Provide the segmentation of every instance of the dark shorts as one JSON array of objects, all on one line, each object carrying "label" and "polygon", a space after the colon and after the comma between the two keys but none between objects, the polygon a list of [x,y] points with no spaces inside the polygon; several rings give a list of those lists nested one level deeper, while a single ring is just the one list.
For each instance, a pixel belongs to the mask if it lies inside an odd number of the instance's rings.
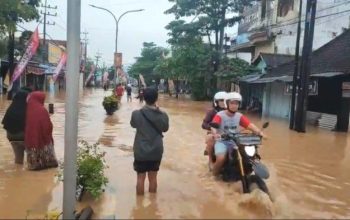
[{"label": "dark shorts", "polygon": [[151,171],[159,171],[159,169],[161,161],[140,161],[134,160],[133,166],[135,171],[138,173],[143,173]]}]

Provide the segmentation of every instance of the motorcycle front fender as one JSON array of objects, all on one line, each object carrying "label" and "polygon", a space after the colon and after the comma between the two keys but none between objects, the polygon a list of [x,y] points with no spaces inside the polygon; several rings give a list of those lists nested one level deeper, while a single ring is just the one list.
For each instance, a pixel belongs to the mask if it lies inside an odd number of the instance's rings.
[{"label": "motorcycle front fender", "polygon": [[269,172],[268,168],[262,163],[259,161],[257,162],[253,162],[252,165],[254,172],[256,175],[263,179],[268,179],[270,175]]}]

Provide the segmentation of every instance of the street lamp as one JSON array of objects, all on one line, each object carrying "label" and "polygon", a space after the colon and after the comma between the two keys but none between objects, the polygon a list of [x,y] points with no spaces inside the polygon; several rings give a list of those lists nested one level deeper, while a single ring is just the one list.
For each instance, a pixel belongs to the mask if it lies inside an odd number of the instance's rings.
[{"label": "street lamp", "polygon": [[[116,23],[116,29],[115,46],[115,56],[117,55],[118,51],[118,28],[119,22],[122,17],[128,13],[136,12],[140,12],[145,10],[144,9],[130,10],[127,11],[121,14],[118,19],[116,17],[111,11],[105,8],[97,6],[90,4],[88,4],[92,7],[103,10],[107,12],[112,15]],[[117,68],[116,71],[114,78],[114,82],[116,85],[116,80]],[[116,67],[116,60],[114,57],[114,61]]]}]

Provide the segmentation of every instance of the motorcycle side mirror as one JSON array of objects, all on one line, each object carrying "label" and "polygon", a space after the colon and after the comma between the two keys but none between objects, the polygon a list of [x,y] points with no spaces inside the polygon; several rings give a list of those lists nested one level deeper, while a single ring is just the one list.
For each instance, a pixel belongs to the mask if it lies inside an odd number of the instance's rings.
[{"label": "motorcycle side mirror", "polygon": [[262,127],[264,129],[268,127],[269,126],[269,122],[265,122]]}]

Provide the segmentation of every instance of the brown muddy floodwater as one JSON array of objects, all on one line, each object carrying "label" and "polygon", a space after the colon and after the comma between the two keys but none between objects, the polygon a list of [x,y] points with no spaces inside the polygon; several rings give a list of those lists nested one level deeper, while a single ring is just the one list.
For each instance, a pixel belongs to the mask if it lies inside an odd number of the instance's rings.
[{"label": "brown muddy floodwater", "polygon": [[[86,90],[80,94],[79,139],[84,139],[91,143],[99,141],[103,150],[107,152],[106,158],[109,166],[107,173],[109,181],[106,191],[99,200],[94,201],[90,198],[83,198],[83,202],[78,204],[78,208],[91,203],[95,212],[94,218],[102,218],[114,215],[118,219],[137,218],[268,218],[350,218],[350,138],[348,133],[337,133],[308,126],[307,134],[300,134],[289,130],[287,121],[269,119],[271,125],[266,132],[270,138],[263,145],[260,151],[262,157],[270,170],[271,176],[267,183],[276,202],[271,203],[265,195],[257,191],[249,195],[242,195],[239,191],[239,184],[225,183],[212,177],[207,168],[207,158],[203,156],[205,133],[200,126],[206,110],[211,104],[207,102],[195,102],[187,100],[178,100],[161,95],[159,104],[170,115],[170,129],[165,135],[165,151],[159,175],[159,187],[157,195],[135,196],[135,184],[136,176],[132,166],[133,157],[132,146],[135,130],[130,127],[129,123],[131,112],[141,107],[137,100],[127,104],[124,96],[122,107],[112,116],[107,116],[101,104],[103,96],[111,93],[101,90]],[[33,172],[13,163],[13,153],[2,127],[0,133],[0,218],[24,218],[30,210],[29,216],[43,216],[46,210],[62,209],[62,184],[55,179],[56,169]],[[55,149],[59,159],[63,159],[64,139],[64,92],[50,98],[55,104],[55,114],[51,116],[54,126]],[[0,97],[0,118],[2,118],[9,103],[4,96]],[[251,116],[252,121],[259,126],[266,120]]]}]

